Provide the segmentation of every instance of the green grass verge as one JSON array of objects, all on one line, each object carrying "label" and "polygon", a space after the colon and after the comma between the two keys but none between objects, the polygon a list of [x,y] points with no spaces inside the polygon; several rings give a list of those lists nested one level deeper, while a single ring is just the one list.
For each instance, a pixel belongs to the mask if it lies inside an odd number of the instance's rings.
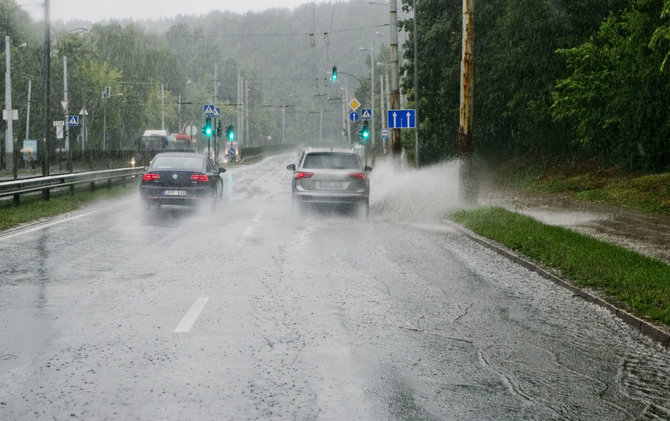
[{"label": "green grass verge", "polygon": [[0,202],[0,230],[5,230],[19,225],[23,223],[30,222],[42,218],[53,216],[78,209],[85,205],[97,200],[116,197],[137,191],[137,185],[133,182],[128,182],[126,187],[118,186],[114,186],[110,189],[104,187],[100,187],[93,192],[89,191],[88,187],[82,187],[75,190],[75,195],[71,196],[68,192],[60,192],[56,194],[52,194],[50,201],[43,201],[40,195],[23,195],[20,199],[20,206],[14,207],[11,200],[7,200]]},{"label": "green grass verge", "polygon": [[574,199],[616,206],[621,206],[649,213],[670,215],[670,173],[650,174],[632,174],[623,172],[613,168],[604,168],[592,163],[571,163],[561,162],[554,164],[529,160],[511,160],[494,171],[493,178],[502,185],[513,188],[566,196]]},{"label": "green grass verge", "polygon": [[530,217],[511,212],[499,207],[489,207],[473,210],[461,210],[449,214],[450,219],[485,237],[493,240],[532,259],[544,266],[560,270],[563,275],[580,286],[590,287],[603,292],[618,301],[627,305],[631,311],[641,316],[670,325],[670,265],[611,244],[559,227],[544,224]]}]

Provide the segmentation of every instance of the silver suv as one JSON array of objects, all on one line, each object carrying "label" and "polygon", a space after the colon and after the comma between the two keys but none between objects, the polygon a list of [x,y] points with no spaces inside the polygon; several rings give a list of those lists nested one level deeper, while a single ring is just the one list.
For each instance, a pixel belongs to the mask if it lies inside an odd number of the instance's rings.
[{"label": "silver suv", "polygon": [[292,186],[292,201],[300,206],[309,205],[344,205],[361,207],[367,216],[369,212],[369,198],[370,186],[368,173],[372,170],[369,166],[363,167],[358,154],[352,149],[317,148],[308,148],[301,153],[298,164],[288,164],[287,169],[293,171]]}]

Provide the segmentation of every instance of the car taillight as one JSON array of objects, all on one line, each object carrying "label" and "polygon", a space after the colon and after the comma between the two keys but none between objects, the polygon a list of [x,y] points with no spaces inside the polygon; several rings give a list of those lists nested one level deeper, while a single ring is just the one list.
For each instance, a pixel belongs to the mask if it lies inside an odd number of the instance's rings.
[{"label": "car taillight", "polygon": [[160,175],[156,173],[145,173],[142,180],[145,181],[153,181],[159,179],[160,179]]},{"label": "car taillight", "polygon": [[364,173],[352,173],[348,175],[350,176],[349,177],[354,179],[358,179],[362,181],[366,181],[366,177]]},{"label": "car taillight", "polygon": [[312,173],[304,172],[300,172],[296,174],[295,179],[311,178],[314,174]]},{"label": "car taillight", "polygon": [[207,175],[201,174],[192,174],[190,177],[192,180],[202,182],[209,182],[209,179]]}]

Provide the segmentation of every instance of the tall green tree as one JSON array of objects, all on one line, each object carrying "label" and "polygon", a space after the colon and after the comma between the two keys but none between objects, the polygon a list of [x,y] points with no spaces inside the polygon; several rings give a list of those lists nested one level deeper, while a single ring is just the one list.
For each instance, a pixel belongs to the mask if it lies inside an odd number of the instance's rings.
[{"label": "tall green tree", "polygon": [[[568,48],[579,44],[596,31],[603,17],[625,5],[628,0],[493,0],[478,3],[475,12],[475,103],[474,132],[475,150],[480,156],[501,157],[532,153],[550,155],[563,150],[569,138],[564,122],[552,120],[551,108],[554,82],[564,74],[563,62],[556,54],[557,48]],[[456,154],[459,110],[462,2],[454,0],[425,0],[417,2],[417,20],[419,57],[418,70],[420,102],[420,155],[423,164],[441,160]],[[403,91],[410,94],[413,89],[413,23],[411,19],[403,23],[402,28],[411,35],[404,46],[405,56]],[[411,10],[413,0],[403,0],[406,10]]]},{"label": "tall green tree", "polygon": [[575,129],[576,136],[575,141],[584,151],[612,163],[634,169],[663,170],[670,166],[670,111],[670,85],[667,74],[662,70],[667,48],[661,48],[659,41],[650,42],[658,32],[663,4],[660,0],[638,0],[629,9],[618,15],[612,15],[603,22],[597,35],[575,48],[561,50],[560,54],[565,58],[569,72],[567,76],[558,81],[554,96],[553,113],[556,119],[570,123]]}]

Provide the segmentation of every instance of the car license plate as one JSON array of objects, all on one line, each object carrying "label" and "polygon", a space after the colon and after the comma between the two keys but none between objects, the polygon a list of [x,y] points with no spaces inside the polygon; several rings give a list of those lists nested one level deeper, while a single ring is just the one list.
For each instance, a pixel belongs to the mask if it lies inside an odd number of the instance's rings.
[{"label": "car license plate", "polygon": [[186,191],[182,190],[166,190],[162,193],[166,196],[186,196]]},{"label": "car license plate", "polygon": [[342,182],[338,181],[322,181],[320,182],[320,186],[321,188],[330,189],[341,189],[342,187]]}]

